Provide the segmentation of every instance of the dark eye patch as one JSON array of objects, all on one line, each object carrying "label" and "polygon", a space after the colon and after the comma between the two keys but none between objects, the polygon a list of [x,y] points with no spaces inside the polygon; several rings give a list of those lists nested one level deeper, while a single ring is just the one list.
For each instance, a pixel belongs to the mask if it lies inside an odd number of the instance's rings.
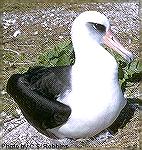
[{"label": "dark eye patch", "polygon": [[90,23],[97,31],[101,32],[105,32],[106,31],[106,27],[105,26],[101,24],[95,23],[90,22]]}]

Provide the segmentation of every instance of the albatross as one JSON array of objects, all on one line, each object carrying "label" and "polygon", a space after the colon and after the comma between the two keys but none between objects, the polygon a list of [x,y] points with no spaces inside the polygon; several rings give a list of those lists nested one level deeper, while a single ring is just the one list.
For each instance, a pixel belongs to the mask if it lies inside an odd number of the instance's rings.
[{"label": "albatross", "polygon": [[73,139],[90,137],[99,133],[110,126],[116,119],[125,105],[126,101],[120,87],[118,79],[118,65],[115,59],[101,44],[105,44],[115,50],[129,62],[133,60],[133,54],[125,49],[113,35],[111,31],[109,21],[105,15],[95,11],[85,11],[78,16],[73,22],[71,30],[71,35],[73,46],[75,53],[75,61],[74,65],[53,67],[47,67],[39,66],[31,68],[26,72],[22,74],[15,74],[10,77],[7,84],[7,91],[19,106],[23,114],[30,124],[34,126],[37,130],[46,135],[53,138],[73,138]]}]

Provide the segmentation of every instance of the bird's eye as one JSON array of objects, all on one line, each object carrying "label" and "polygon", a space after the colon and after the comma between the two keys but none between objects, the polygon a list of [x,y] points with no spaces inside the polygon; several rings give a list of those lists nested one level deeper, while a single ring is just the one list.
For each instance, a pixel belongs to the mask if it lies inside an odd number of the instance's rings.
[{"label": "bird's eye", "polygon": [[93,27],[98,31],[101,32],[105,32],[106,31],[106,27],[104,25],[96,23],[92,23]]},{"label": "bird's eye", "polygon": [[111,39],[114,41],[114,39],[112,35]]}]

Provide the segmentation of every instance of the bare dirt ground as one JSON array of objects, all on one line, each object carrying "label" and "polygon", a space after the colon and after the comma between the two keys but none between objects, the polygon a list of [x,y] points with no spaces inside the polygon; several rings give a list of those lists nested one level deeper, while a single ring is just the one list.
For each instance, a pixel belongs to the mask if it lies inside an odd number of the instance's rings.
[{"label": "bare dirt ground", "polygon": [[[139,32],[140,28],[139,25],[140,21],[139,14],[139,3],[135,2],[130,3],[91,3],[73,4],[47,5],[40,7],[34,7],[30,10],[25,8],[24,10],[12,11],[6,11],[6,9],[3,10],[2,17],[3,41],[2,40],[3,58],[3,83],[1,86],[1,97],[3,101],[3,105],[1,114],[2,134],[2,143],[3,148],[11,148],[7,146],[18,146],[14,149],[19,149],[19,146],[30,146],[27,148],[34,149],[43,148],[47,147],[50,148],[54,148],[53,146],[58,146],[56,148],[77,147],[95,147],[102,148],[100,147],[108,148],[106,147],[118,149],[123,148],[135,149],[139,149],[139,142],[142,143],[139,139],[140,135],[142,135],[142,131],[139,127],[139,124],[142,125],[142,123],[138,121],[141,117],[141,112],[139,117],[139,109],[137,108],[134,113],[133,117],[126,125],[123,129],[118,129],[118,131],[112,136],[106,131],[102,134],[92,138],[83,140],[83,139],[75,141],[70,139],[58,140],[52,140],[45,136],[40,133],[30,125],[25,119],[21,113],[17,105],[13,100],[6,92],[6,85],[8,78],[14,73],[27,71],[28,67],[38,64],[37,58],[39,54],[46,52],[50,47],[52,47],[61,41],[70,37],[70,30],[71,24],[75,17],[82,12],[86,10],[97,10],[104,13],[109,19],[111,23],[112,30],[120,40],[123,45],[128,49],[134,53],[135,57],[139,57],[139,42],[140,36]],[[136,85],[127,91],[128,96],[134,97],[140,97],[141,92],[137,89],[141,86]],[[22,7],[22,2],[19,7],[18,3],[16,6],[17,8]],[[7,8],[7,10],[10,6],[10,3]],[[11,7],[15,7],[12,4]],[[137,107],[135,104],[133,107]],[[24,9],[24,2],[23,7]]]}]

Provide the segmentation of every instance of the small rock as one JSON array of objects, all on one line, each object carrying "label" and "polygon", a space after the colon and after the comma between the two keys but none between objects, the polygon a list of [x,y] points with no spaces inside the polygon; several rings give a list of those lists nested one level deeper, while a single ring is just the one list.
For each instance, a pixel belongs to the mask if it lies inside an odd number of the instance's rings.
[{"label": "small rock", "polygon": [[13,36],[15,37],[21,34],[21,32],[22,31],[18,30],[14,32]]},{"label": "small rock", "polygon": [[51,17],[55,16],[54,15],[53,12],[50,16]]},{"label": "small rock", "polygon": [[7,115],[4,111],[1,113],[1,117],[5,117]]},{"label": "small rock", "polygon": [[60,39],[64,38],[62,37],[64,36],[59,36]]},{"label": "small rock", "polygon": [[20,109],[16,109],[17,114],[20,115],[21,114],[21,110]]},{"label": "small rock", "polygon": [[36,31],[35,30],[34,35],[37,35],[38,33],[38,31]]},{"label": "small rock", "polygon": [[42,18],[45,18],[47,16],[43,15]]},{"label": "small rock", "polygon": [[7,92],[3,90],[4,91],[1,91],[2,96],[3,95],[7,93]]}]

